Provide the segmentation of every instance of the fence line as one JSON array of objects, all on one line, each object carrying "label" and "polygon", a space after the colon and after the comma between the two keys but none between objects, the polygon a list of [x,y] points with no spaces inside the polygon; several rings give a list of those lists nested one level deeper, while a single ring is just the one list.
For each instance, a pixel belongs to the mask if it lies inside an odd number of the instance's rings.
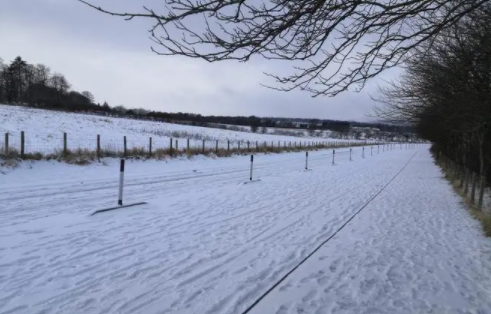
[{"label": "fence line", "polygon": [[475,172],[470,169],[439,152],[437,158],[438,162],[442,164],[447,173],[448,176],[452,181],[456,181],[464,196],[469,197],[472,205],[476,205],[477,201],[477,209],[482,211],[484,202],[484,197],[487,186],[487,180],[486,175],[480,175],[479,173]]},{"label": "fence line", "polygon": [[374,145],[386,147],[386,143],[375,142],[327,141],[300,140],[296,141],[269,140],[263,142],[240,139],[212,140],[206,138],[200,139],[192,138],[160,138],[156,137],[138,138],[124,136],[120,138],[107,138],[99,133],[90,138],[86,137],[80,137],[74,138],[65,132],[54,134],[43,135],[21,131],[19,134],[5,133],[2,143],[0,137],[0,156],[28,158],[43,156],[64,155],[79,153],[93,153],[99,158],[108,156],[113,157],[151,156],[158,155],[203,154],[224,154],[239,153],[291,151],[338,148],[351,146]]}]

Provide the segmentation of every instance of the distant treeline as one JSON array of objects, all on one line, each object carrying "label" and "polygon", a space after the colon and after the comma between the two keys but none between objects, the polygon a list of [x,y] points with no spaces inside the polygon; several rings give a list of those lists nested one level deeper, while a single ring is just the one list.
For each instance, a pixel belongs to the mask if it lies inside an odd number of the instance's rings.
[{"label": "distant treeline", "polygon": [[71,85],[63,74],[51,71],[48,66],[41,64],[31,65],[19,56],[8,65],[0,57],[0,103],[21,104],[39,108],[77,112],[87,112],[132,118],[188,124],[202,126],[224,124],[250,127],[254,133],[260,128],[274,127],[291,128],[299,128],[315,130],[330,130],[342,133],[348,132],[351,127],[364,127],[377,128],[383,132],[406,133],[414,133],[412,127],[394,125],[339,121],[333,120],[303,119],[275,118],[261,118],[254,116],[204,116],[199,114],[185,113],[172,113],[146,110],[141,108],[135,109],[128,109],[120,105],[112,107],[105,101],[102,105],[94,103],[94,97],[91,92],[87,91],[78,92],[71,89]]}]

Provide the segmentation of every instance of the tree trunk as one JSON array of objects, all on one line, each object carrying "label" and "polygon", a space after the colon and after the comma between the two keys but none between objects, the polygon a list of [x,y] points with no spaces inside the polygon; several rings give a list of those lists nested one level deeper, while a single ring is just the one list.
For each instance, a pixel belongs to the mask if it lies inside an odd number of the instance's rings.
[{"label": "tree trunk", "polygon": [[466,148],[465,141],[463,146],[462,161],[462,165],[460,173],[460,180],[459,187],[463,189],[464,185],[466,178],[467,171],[466,166]]},{"label": "tree trunk", "polygon": [[472,172],[472,181],[471,198],[471,203],[474,204],[475,204],[475,195],[477,183],[477,177],[475,172]]},{"label": "tree trunk", "polygon": [[478,138],[479,140],[479,153],[480,173],[480,187],[478,205],[478,210],[482,210],[484,194],[485,186],[485,170],[484,149],[484,134],[480,134]]},{"label": "tree trunk", "polygon": [[479,193],[478,208],[481,212],[482,211],[483,203],[484,194],[486,186],[486,181],[485,176],[481,176],[480,179],[480,188]]},{"label": "tree trunk", "polygon": [[464,195],[466,195],[467,197],[469,190],[469,172],[467,168],[465,168],[464,173]]}]

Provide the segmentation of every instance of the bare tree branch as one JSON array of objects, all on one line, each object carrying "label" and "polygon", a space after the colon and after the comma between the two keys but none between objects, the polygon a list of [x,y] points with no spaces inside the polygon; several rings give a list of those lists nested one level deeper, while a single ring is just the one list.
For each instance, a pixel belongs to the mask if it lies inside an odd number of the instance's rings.
[{"label": "bare tree branch", "polygon": [[491,0],[199,0],[165,0],[166,10],[158,13],[146,7],[140,13],[124,13],[107,10],[85,0],[77,0],[101,12],[126,19],[141,18],[153,20],[154,24],[150,31],[154,52],[161,55],[181,55],[213,62],[228,60],[248,61],[254,54],[272,60],[286,60],[293,63],[293,72],[285,76],[268,73],[278,84],[268,87],[282,91],[305,90],[315,96],[323,95],[334,96],[353,87],[358,90],[364,87],[367,81],[384,71],[400,64],[410,58],[415,48],[433,40],[435,36],[456,23],[463,17]]}]

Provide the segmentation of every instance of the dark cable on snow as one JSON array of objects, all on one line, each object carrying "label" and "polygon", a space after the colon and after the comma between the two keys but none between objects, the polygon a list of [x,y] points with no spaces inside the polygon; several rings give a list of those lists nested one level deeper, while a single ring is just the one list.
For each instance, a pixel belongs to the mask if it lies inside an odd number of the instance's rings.
[{"label": "dark cable on snow", "polygon": [[384,186],[372,197],[356,212],[339,228],[329,237],[318,246],[309,254],[303,259],[294,267],[282,277],[271,287],[265,292],[240,314],[247,314],[261,301],[278,286],[297,269],[303,264],[323,246],[335,236],[350,222],[365,208],[382,192],[392,183],[395,179],[409,164],[416,155],[417,153],[416,151],[413,155],[403,167],[400,171],[395,174],[388,183]]}]

